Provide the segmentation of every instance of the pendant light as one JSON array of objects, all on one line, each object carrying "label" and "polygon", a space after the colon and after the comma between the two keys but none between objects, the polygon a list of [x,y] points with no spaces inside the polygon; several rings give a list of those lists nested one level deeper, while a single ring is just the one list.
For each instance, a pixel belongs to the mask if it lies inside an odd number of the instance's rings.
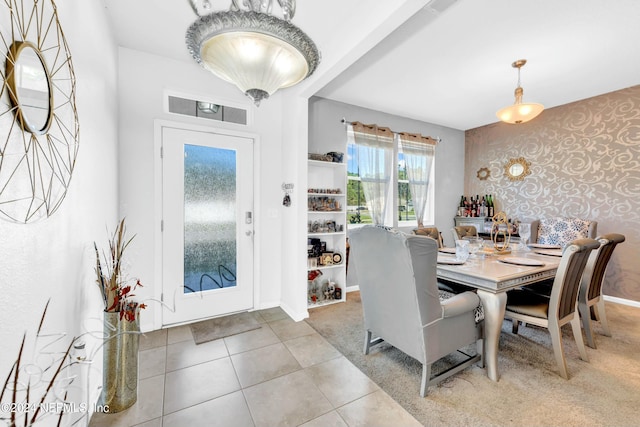
[{"label": "pendant light", "polygon": [[320,55],[313,41],[301,30],[290,22],[295,13],[296,0],[277,0],[283,12],[283,20],[271,14],[273,0],[232,0],[229,11],[221,11],[202,14],[211,8],[211,0],[189,0],[194,11],[199,18],[188,28],[186,35],[187,48],[197,62],[217,76],[235,85],[258,105],[260,101],[267,98],[279,89],[293,86],[311,75],[319,64]]},{"label": "pendant light", "polygon": [[499,119],[504,122],[514,124],[518,124],[527,122],[538,116],[544,109],[543,105],[536,103],[522,103],[523,90],[520,84],[520,70],[527,62],[524,58],[511,63],[513,67],[518,69],[518,85],[515,91],[515,103],[498,111],[496,114]]}]

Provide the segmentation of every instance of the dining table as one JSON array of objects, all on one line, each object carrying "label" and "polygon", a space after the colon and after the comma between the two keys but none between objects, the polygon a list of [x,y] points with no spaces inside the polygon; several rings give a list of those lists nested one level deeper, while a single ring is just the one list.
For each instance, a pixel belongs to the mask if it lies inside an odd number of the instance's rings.
[{"label": "dining table", "polygon": [[452,251],[445,248],[438,255],[437,278],[476,289],[483,306],[485,337],[484,345],[485,353],[485,363],[488,377],[494,381],[499,381],[498,359],[499,339],[504,319],[507,297],[507,291],[524,286],[554,278],[561,260],[562,251],[558,249],[553,250],[547,249],[538,251],[521,249],[517,246],[509,253],[497,253],[491,248],[471,256],[465,262],[458,261]]}]

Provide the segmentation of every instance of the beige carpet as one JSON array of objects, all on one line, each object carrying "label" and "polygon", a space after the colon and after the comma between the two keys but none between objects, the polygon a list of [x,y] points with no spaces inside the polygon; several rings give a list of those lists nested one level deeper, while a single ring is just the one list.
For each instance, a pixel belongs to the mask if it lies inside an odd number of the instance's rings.
[{"label": "beige carpet", "polygon": [[261,326],[252,313],[244,312],[227,316],[211,319],[196,323],[190,325],[195,344],[199,344],[237,334],[260,328]]},{"label": "beige carpet", "polygon": [[313,309],[307,322],[425,426],[640,426],[640,309],[606,302],[607,313],[613,337],[599,336],[600,326],[595,324],[597,350],[587,348],[590,363],[580,360],[570,327],[563,327],[565,352],[571,378],[567,381],[558,375],[549,335],[546,329],[521,325],[518,336],[512,335],[510,322],[504,321],[500,340],[499,365],[501,376],[499,383],[489,380],[484,370],[474,366],[430,389],[426,398],[419,398],[421,364],[388,345],[377,346],[367,357],[362,352],[364,337],[361,302],[359,292],[347,294],[347,302]]}]

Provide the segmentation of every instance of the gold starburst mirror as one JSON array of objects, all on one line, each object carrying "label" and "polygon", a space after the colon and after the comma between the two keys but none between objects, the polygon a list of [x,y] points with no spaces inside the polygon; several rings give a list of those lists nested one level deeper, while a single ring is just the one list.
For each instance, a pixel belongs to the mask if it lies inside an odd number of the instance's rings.
[{"label": "gold starburst mirror", "polygon": [[490,176],[490,170],[484,166],[477,171],[477,178],[480,180],[487,180]]},{"label": "gold starburst mirror", "polygon": [[58,18],[56,5],[53,0],[4,0],[0,5],[0,44],[4,54],[4,63],[0,68],[2,87],[0,91],[0,218],[16,222],[27,223],[51,216],[60,206],[67,192],[75,165],[79,141],[79,126],[75,101],[75,77],[70,52]]}]

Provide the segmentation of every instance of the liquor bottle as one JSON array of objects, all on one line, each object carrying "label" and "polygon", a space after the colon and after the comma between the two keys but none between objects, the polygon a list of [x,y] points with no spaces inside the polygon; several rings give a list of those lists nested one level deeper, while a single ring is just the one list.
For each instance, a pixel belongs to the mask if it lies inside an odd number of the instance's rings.
[{"label": "liquor bottle", "polygon": [[489,197],[488,214],[489,217],[493,217],[495,215],[494,208],[494,204],[492,195],[490,193]]},{"label": "liquor bottle", "polygon": [[465,199],[464,195],[462,195],[459,203],[457,215],[460,216],[464,216],[465,214],[466,207],[465,206]]}]

